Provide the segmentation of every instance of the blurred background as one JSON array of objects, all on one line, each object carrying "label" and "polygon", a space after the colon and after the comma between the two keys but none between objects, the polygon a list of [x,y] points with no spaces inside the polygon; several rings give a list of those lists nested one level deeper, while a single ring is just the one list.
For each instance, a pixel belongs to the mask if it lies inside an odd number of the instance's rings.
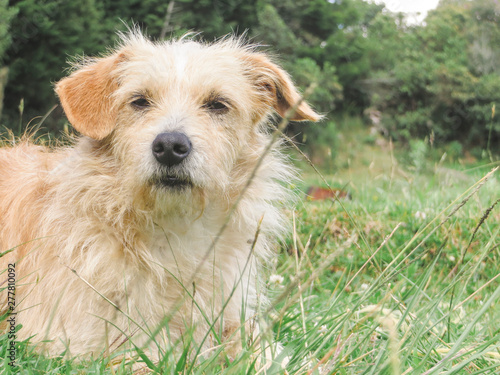
[{"label": "blurred background", "polygon": [[[319,85],[308,100],[328,118],[320,124],[290,124],[288,132],[314,163],[332,172],[342,167],[352,152],[351,141],[384,152],[396,147],[414,168],[434,152],[437,159],[445,154],[449,161],[462,161],[498,160],[500,137],[500,117],[495,115],[495,104],[500,102],[500,6],[497,0],[440,0],[429,4],[429,12],[414,6],[418,2],[390,1],[386,3],[357,0],[92,0],[71,1],[54,0],[0,1],[0,132],[20,135],[28,127],[36,126],[57,103],[52,84],[66,74],[67,61],[78,55],[99,55],[115,44],[117,31],[135,23],[154,39],[170,38],[192,30],[202,32],[202,38],[209,41],[229,33],[246,34],[250,41],[265,44],[304,91],[312,81]],[[44,120],[38,135],[57,138],[68,126],[61,108],[55,108]],[[347,153],[347,157],[337,158],[339,152]]]}]

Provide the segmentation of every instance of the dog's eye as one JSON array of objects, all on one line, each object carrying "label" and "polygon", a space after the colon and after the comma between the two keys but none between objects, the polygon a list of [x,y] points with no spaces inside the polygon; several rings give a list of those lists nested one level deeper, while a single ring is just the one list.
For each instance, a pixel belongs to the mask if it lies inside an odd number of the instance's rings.
[{"label": "dog's eye", "polygon": [[223,102],[219,100],[215,99],[208,102],[203,106],[204,108],[214,112],[217,113],[221,114],[227,112],[229,109],[228,105]]},{"label": "dog's eye", "polygon": [[143,109],[148,108],[151,104],[149,100],[147,98],[143,97],[139,97],[134,100],[131,103],[132,106],[138,109]]}]

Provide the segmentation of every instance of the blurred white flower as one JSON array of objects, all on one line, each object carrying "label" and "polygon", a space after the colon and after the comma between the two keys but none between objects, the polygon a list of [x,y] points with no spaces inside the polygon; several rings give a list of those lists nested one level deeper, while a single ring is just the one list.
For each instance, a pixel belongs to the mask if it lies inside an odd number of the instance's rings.
[{"label": "blurred white flower", "polygon": [[269,282],[271,285],[275,285],[277,286],[282,284],[284,280],[283,276],[275,274],[274,274],[269,277]]},{"label": "blurred white flower", "polygon": [[321,326],[318,331],[321,335],[323,335],[327,333],[328,331],[327,326],[325,325],[321,325]]},{"label": "blurred white flower", "polygon": [[425,220],[426,218],[426,213],[421,211],[417,211],[415,214],[415,218],[421,220]]}]

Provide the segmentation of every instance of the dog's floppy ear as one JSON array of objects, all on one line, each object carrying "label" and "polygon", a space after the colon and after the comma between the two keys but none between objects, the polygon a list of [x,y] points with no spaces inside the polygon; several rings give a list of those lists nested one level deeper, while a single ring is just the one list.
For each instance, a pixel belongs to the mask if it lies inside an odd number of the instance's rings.
[{"label": "dog's floppy ear", "polygon": [[287,112],[297,104],[300,103],[291,116],[289,120],[298,121],[318,121],[323,117],[315,112],[301,97],[288,74],[282,68],[270,61],[268,57],[260,53],[247,53],[244,57],[245,63],[250,65],[250,74],[254,83],[257,87],[265,100],[272,106],[281,117],[287,116]]},{"label": "dog's floppy ear", "polygon": [[119,63],[125,59],[124,53],[116,53],[116,54],[103,58],[98,59],[74,72],[69,76],[63,79],[56,84],[55,90],[60,99],[63,108],[68,119],[76,130],[85,135],[98,140],[102,139],[111,133],[115,125],[116,113],[111,96],[118,86],[113,73]]}]

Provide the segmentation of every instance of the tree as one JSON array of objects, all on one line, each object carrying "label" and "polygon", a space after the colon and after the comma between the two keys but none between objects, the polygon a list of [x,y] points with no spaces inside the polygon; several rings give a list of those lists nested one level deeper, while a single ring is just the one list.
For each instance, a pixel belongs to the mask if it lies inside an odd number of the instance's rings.
[{"label": "tree", "polygon": [[230,33],[240,34],[254,27],[257,23],[257,12],[258,0],[227,0],[223,1],[203,0],[176,0],[177,10],[173,22],[177,29],[181,31],[190,31],[202,32],[205,39],[209,40],[223,36]]},{"label": "tree", "polygon": [[498,47],[490,42],[496,37],[500,30],[495,21],[495,1],[482,0],[480,5],[466,1],[450,1],[444,2],[426,18],[426,25],[407,30],[399,44],[403,47],[392,69],[386,71],[386,82],[391,82],[388,90],[372,89],[371,103],[384,113],[384,124],[393,137],[405,140],[415,137],[429,137],[440,143],[458,139],[469,147],[484,146],[487,142],[490,128],[492,129],[493,143],[499,140],[500,130],[499,121],[491,116],[493,104],[500,101],[500,76],[492,67],[495,63],[486,59],[486,54],[480,56],[480,61],[470,62],[479,56],[472,56],[477,38],[483,38],[480,30],[488,29],[488,41],[484,46],[490,51],[489,56],[494,56]]},{"label": "tree", "polygon": [[9,67],[9,81],[5,91],[5,111],[8,118],[7,123],[17,122],[17,109],[21,100],[24,99],[25,119],[29,120],[35,116],[43,115],[57,100],[52,88],[52,83],[58,80],[64,73],[68,57],[80,54],[95,54],[102,50],[102,46],[109,43],[109,33],[104,32],[102,25],[103,13],[94,0],[84,0],[76,2],[49,0],[42,2],[35,0],[21,0],[12,2],[18,12],[11,25],[12,44],[6,51],[5,62]]},{"label": "tree", "polygon": [[10,24],[12,19],[17,13],[17,9],[13,7],[8,7],[8,0],[0,0],[0,65],[4,59],[4,54],[6,50],[10,45],[11,41],[11,35],[9,31]]},{"label": "tree", "polygon": [[11,42],[11,36],[9,32],[9,28],[11,20],[15,15],[17,13],[17,9],[8,6],[8,0],[0,0],[0,116],[2,112],[4,93],[4,88],[6,84],[7,80],[8,72],[8,68],[3,66],[4,55],[5,51],[9,46]]}]

